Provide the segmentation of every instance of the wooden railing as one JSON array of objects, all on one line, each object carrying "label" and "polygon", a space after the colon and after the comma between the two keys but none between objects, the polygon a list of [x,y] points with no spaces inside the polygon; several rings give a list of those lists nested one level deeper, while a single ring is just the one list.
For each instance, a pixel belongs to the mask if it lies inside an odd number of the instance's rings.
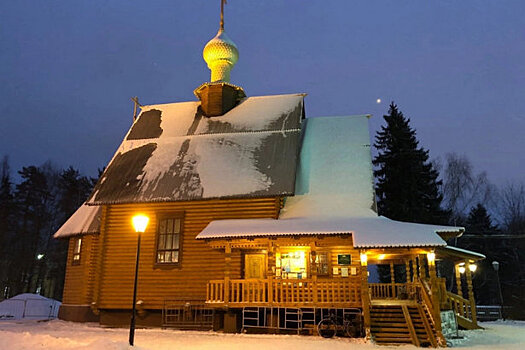
[{"label": "wooden railing", "polygon": [[370,283],[369,287],[371,298],[372,300],[377,299],[393,299],[397,298],[402,299],[413,299],[414,294],[415,292],[413,283]]},{"label": "wooden railing", "polygon": [[430,320],[433,325],[436,332],[436,339],[440,347],[446,347],[446,341],[442,332],[441,326],[440,303],[438,295],[436,295],[438,292],[438,288],[436,283],[433,288],[431,281],[419,278],[415,281],[416,294],[416,298],[421,306],[422,310],[424,310],[430,318]]},{"label": "wooden railing", "polygon": [[207,303],[211,304],[215,303],[223,305],[236,306],[264,306],[268,305],[283,306],[304,306],[313,305],[335,307],[335,306],[356,307],[361,306],[360,286],[358,278],[322,280],[299,279],[271,279],[254,279],[210,280],[207,286]]},{"label": "wooden railing", "polygon": [[471,308],[470,301],[460,296],[453,293],[447,291],[447,298],[452,308],[458,317],[459,316],[471,320],[472,318],[472,312]]}]

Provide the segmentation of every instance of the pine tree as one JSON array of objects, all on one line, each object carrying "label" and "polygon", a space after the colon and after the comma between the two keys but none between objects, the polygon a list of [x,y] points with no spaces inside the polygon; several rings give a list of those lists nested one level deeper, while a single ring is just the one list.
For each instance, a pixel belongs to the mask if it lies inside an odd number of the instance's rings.
[{"label": "pine tree", "polygon": [[8,157],[5,155],[0,166],[0,266],[3,268],[0,268],[0,300],[9,296],[9,291],[12,287],[10,285],[10,280],[8,272],[10,265],[10,254],[11,241],[13,237],[13,221],[15,209],[12,191],[12,185],[9,166]]},{"label": "pine tree", "polygon": [[28,167],[23,167],[19,173],[23,181],[16,185],[15,200],[17,207],[18,224],[17,231],[17,238],[13,244],[12,249],[16,254],[12,260],[15,264],[15,269],[19,275],[19,279],[15,286],[16,292],[34,292],[31,287],[37,265],[41,264],[36,259],[37,254],[41,254],[45,250],[45,246],[47,242],[47,237],[51,228],[50,224],[52,220],[51,210],[53,202],[53,195],[50,188],[48,178],[41,167],[30,166]]},{"label": "pine tree", "polygon": [[468,216],[466,223],[466,232],[473,234],[488,234],[496,232],[498,230],[497,227],[492,224],[492,220],[485,207],[481,204],[477,204],[477,206],[472,208]]},{"label": "pine tree", "polygon": [[379,214],[395,220],[434,224],[442,224],[447,222],[449,213],[441,208],[442,195],[438,192],[442,182],[438,180],[438,173],[429,161],[429,152],[419,146],[415,130],[410,127],[410,119],[405,118],[393,101],[390,105],[389,114],[384,116],[386,123],[377,134],[375,146],[379,153],[372,162],[377,168],[374,172],[377,182],[376,191],[378,199],[378,206]]}]

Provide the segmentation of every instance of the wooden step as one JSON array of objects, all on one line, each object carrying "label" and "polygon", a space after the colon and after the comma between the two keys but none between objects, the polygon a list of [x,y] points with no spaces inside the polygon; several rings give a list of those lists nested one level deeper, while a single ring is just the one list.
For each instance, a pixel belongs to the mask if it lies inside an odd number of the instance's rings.
[{"label": "wooden step", "polygon": [[373,327],[372,330],[375,334],[377,334],[386,332],[397,333],[401,332],[404,333],[408,333],[408,329],[406,327],[404,328],[397,328],[379,327]]}]

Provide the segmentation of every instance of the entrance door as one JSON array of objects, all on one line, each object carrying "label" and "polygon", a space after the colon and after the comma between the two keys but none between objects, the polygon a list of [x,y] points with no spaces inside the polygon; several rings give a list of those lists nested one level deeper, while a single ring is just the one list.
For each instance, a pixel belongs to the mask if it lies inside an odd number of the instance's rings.
[{"label": "entrance door", "polygon": [[245,254],[244,275],[244,279],[261,279],[265,278],[265,254],[248,253],[250,254]]}]

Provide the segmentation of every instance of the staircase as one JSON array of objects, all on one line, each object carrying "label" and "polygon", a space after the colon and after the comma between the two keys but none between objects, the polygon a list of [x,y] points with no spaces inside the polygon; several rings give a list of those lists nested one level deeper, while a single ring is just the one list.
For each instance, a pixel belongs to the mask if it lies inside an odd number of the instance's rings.
[{"label": "staircase", "polygon": [[370,310],[371,320],[371,332],[372,338],[378,345],[392,345],[413,344],[419,347],[438,347],[437,335],[432,319],[425,309],[420,305],[416,303],[411,303],[401,304],[393,303],[389,304],[372,305]]}]

